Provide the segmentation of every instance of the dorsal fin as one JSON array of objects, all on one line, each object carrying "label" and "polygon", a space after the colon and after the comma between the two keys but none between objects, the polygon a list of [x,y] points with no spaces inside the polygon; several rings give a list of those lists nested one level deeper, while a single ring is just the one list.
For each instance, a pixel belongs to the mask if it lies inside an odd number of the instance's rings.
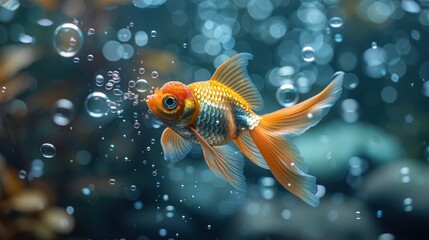
[{"label": "dorsal fin", "polygon": [[220,82],[239,94],[244,99],[248,102],[252,109],[258,110],[263,107],[263,100],[259,92],[255,86],[252,82],[247,72],[246,66],[248,65],[248,60],[250,60],[254,57],[249,53],[240,53],[235,55],[228,60],[220,66],[218,68],[212,76],[211,80]]}]

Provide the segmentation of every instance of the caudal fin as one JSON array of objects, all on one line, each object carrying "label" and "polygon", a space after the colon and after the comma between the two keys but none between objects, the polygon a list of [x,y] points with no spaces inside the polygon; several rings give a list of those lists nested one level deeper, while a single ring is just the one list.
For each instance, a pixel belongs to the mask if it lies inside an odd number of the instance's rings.
[{"label": "caudal fin", "polygon": [[[288,108],[281,109],[275,112],[269,114],[263,115],[260,123],[254,129],[249,131],[251,138],[276,179],[280,182],[282,186],[307,203],[315,208],[319,203],[319,199],[316,195],[317,191],[316,178],[307,173],[307,167],[294,144],[289,140],[291,136],[300,135],[309,128],[317,124],[339,97],[341,93],[343,77],[345,75],[341,72],[334,75],[334,80],[319,94],[301,103]],[[254,150],[245,152],[248,157],[254,161],[260,158]]]},{"label": "caudal fin", "polygon": [[289,136],[296,136],[301,134],[318,123],[322,119],[337,100],[341,96],[344,73],[342,72],[338,72],[334,74],[332,82],[320,93],[305,101],[287,108],[283,108],[279,110],[262,116],[263,118],[260,124],[264,125],[267,130],[273,133],[282,134]]}]

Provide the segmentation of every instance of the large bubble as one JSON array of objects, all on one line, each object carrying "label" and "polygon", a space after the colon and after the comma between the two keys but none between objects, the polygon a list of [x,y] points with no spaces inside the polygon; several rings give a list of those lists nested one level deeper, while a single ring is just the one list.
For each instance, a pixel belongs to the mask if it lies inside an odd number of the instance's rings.
[{"label": "large bubble", "polygon": [[94,92],[90,94],[86,97],[85,104],[85,109],[90,116],[98,118],[103,116],[106,115],[109,109],[109,104],[108,106],[109,99],[104,93],[100,92]]},{"label": "large bubble", "polygon": [[76,55],[82,47],[83,43],[83,35],[81,30],[75,25],[71,23],[66,23],[57,27],[54,33],[53,45],[55,49],[61,56],[66,57],[72,57]]}]

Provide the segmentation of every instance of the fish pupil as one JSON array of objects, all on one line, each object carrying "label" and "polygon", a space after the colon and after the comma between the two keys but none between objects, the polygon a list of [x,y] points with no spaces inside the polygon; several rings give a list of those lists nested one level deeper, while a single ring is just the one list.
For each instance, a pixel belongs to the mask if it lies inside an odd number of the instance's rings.
[{"label": "fish pupil", "polygon": [[172,109],[176,107],[177,105],[177,100],[174,98],[170,96],[165,98],[164,99],[164,106],[168,109]]}]

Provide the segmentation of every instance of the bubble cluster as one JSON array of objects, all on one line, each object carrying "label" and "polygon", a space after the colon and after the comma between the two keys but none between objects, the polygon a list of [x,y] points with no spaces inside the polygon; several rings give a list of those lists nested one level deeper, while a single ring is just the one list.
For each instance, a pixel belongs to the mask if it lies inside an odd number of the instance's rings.
[{"label": "bubble cluster", "polygon": [[54,33],[53,44],[54,48],[61,56],[66,57],[72,57],[76,55],[83,46],[83,36],[82,31],[74,24],[70,23],[66,23],[57,27]]}]

